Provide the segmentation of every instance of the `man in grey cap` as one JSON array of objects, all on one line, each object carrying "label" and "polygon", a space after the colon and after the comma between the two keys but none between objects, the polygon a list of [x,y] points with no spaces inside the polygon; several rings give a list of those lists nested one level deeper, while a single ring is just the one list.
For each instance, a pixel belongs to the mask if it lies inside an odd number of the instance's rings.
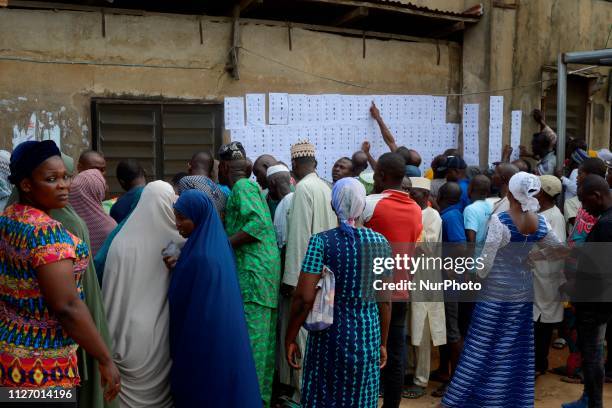
[{"label": "man in grey cap", "polygon": [[[533,311],[535,343],[535,369],[536,375],[545,374],[548,369],[548,354],[552,339],[553,329],[555,325],[563,320],[563,305],[559,296],[559,289],[564,280],[562,272],[564,261],[559,260],[534,261],[533,272],[534,296]],[[564,216],[555,204],[556,197],[562,192],[562,183],[557,177],[550,175],[540,176],[541,190],[536,196],[540,205],[539,213],[543,216],[550,225],[552,230],[559,239],[565,242],[566,233]]]}]

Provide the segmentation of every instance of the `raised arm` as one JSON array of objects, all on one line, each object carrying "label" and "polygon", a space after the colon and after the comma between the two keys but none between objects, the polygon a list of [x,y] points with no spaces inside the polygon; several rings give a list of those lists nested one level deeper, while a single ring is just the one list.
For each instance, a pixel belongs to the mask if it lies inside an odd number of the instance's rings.
[{"label": "raised arm", "polygon": [[388,146],[391,152],[395,152],[398,148],[394,137],[389,130],[381,117],[380,112],[376,106],[373,101],[370,108],[370,112],[372,117],[378,124],[382,135],[385,142]]},{"label": "raised arm", "polygon": [[534,109],[532,112],[532,116],[534,120],[538,123],[540,127],[540,131],[543,131],[547,126],[546,121],[545,123],[544,115],[542,111],[538,109]]},{"label": "raised arm", "polygon": [[509,163],[513,150],[512,146],[510,145],[505,145],[502,151],[502,154],[501,161],[505,163]]},{"label": "raised arm", "polygon": [[368,141],[364,141],[361,148],[364,153],[366,154],[368,162],[371,168],[374,169],[376,168],[377,162],[373,157],[370,152],[371,146],[369,142]]},{"label": "raised arm", "polygon": [[478,269],[477,273],[480,278],[486,278],[492,267],[498,250],[502,247],[506,246],[510,241],[510,231],[504,226],[496,215],[492,215],[489,225],[485,244],[480,256],[484,265],[484,268]]}]

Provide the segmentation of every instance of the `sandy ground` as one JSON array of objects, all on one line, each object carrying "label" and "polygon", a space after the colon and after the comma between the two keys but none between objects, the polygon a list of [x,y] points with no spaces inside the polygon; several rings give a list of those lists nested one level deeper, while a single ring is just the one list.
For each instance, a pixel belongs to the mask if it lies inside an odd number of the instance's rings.
[{"label": "sandy ground", "polygon": [[[571,384],[565,383],[560,381],[560,376],[548,372],[547,374],[539,377],[536,382],[536,397],[535,408],[559,408],[561,403],[575,400],[579,398],[582,392],[582,385]],[[436,407],[441,400],[430,396],[431,392],[440,384],[437,383],[430,383],[427,395],[417,400],[412,400],[404,399],[400,407],[421,408],[425,408]],[[561,351],[551,350],[550,363],[550,367],[556,367],[564,365],[565,359],[567,355],[567,348]],[[606,384],[604,390],[604,406],[608,406],[612,407],[612,384]]]}]

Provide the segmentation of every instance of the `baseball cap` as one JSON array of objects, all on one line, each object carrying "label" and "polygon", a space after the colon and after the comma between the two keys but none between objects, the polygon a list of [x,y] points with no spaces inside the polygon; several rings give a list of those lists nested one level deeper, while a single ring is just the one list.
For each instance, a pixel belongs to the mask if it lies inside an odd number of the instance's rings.
[{"label": "baseball cap", "polygon": [[448,156],[445,165],[446,169],[464,169],[468,168],[466,163],[461,157],[457,156]]},{"label": "baseball cap", "polygon": [[552,197],[556,196],[562,192],[562,185],[560,179],[552,175],[544,175],[540,176],[541,188],[545,193]]},{"label": "baseball cap", "polygon": [[431,187],[431,180],[428,179],[423,177],[410,177],[411,184],[412,188],[418,188],[430,191]]}]

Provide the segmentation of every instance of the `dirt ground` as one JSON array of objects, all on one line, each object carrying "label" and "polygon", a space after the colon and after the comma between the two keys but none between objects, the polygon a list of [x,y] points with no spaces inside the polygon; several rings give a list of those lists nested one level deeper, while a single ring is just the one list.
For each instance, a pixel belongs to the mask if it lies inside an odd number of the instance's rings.
[{"label": "dirt ground", "polygon": [[[579,398],[582,392],[582,385],[564,383],[560,381],[560,376],[551,373],[547,373],[536,380],[536,395],[535,408],[559,408],[561,403],[573,401]],[[431,382],[426,396],[416,400],[412,400],[404,399],[400,407],[413,408],[426,408],[436,407],[441,400],[430,396],[431,392],[440,384]],[[567,354],[567,347],[563,351],[551,350],[550,361],[549,367],[556,367],[564,365]],[[606,384],[604,388],[604,406],[608,406],[612,407],[612,384]]]}]

